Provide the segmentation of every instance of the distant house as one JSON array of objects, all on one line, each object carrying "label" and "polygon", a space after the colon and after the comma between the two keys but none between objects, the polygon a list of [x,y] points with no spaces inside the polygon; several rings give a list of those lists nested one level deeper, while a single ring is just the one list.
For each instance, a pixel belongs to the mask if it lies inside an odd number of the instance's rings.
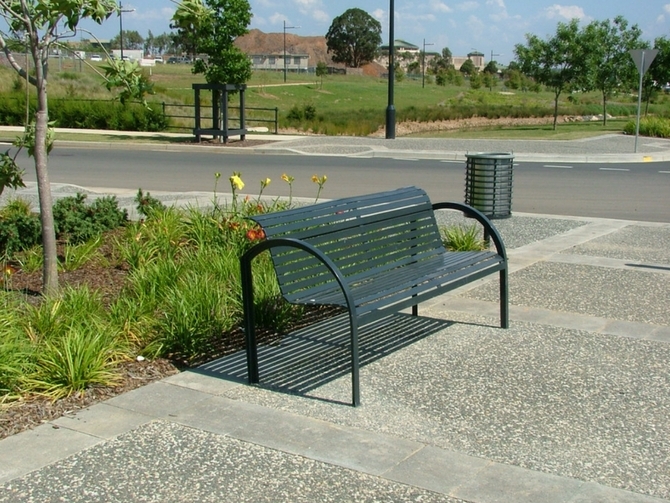
[{"label": "distant house", "polygon": [[307,72],[309,67],[309,54],[286,54],[286,57],[281,53],[275,53],[273,54],[254,54],[250,55],[253,70],[268,70],[283,71],[285,67],[287,71],[294,72]]},{"label": "distant house", "polygon": [[[398,53],[403,52],[414,53],[418,54],[420,50],[419,47],[401,39],[394,39],[394,52]],[[383,45],[380,49],[382,54],[388,54],[389,50],[389,45]]]},{"label": "distant house", "polygon": [[485,55],[480,52],[475,51],[468,54],[467,57],[456,56],[452,57],[452,62],[456,70],[459,70],[465,61],[469,59],[473,62],[474,66],[479,70],[483,70],[486,64],[485,59]]}]

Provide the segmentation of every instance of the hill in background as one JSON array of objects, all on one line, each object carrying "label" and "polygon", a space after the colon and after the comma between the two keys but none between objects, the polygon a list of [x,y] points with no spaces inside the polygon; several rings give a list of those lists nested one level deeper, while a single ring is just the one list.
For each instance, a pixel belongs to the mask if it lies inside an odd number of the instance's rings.
[{"label": "hill in background", "polygon": [[[317,63],[322,61],[331,66],[333,65],[332,58],[327,52],[326,40],[324,36],[311,36],[305,37],[286,32],[286,50],[288,54],[309,54],[309,66],[316,66]],[[257,29],[252,29],[249,33],[236,39],[235,45],[248,55],[257,54],[282,54],[284,49],[284,33],[265,33]]]},{"label": "hill in background", "polygon": [[[287,54],[309,54],[309,66],[314,67],[320,62],[325,62],[329,67],[345,68],[342,64],[333,63],[331,54],[328,54],[325,36],[302,36],[286,32],[286,48]],[[235,45],[248,55],[259,54],[272,54],[279,55],[283,53],[284,47],[284,33],[265,33],[257,29],[252,29],[249,33],[236,39]],[[386,68],[374,62],[362,67],[362,73],[369,76],[378,77],[386,72]]]}]

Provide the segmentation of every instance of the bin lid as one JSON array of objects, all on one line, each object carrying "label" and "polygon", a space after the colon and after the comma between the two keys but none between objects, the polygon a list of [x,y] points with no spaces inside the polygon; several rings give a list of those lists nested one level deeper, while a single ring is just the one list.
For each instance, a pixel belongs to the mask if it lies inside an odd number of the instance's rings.
[{"label": "bin lid", "polygon": [[513,153],[498,153],[494,152],[490,153],[484,152],[480,152],[478,153],[466,153],[466,158],[496,159],[513,159]]}]

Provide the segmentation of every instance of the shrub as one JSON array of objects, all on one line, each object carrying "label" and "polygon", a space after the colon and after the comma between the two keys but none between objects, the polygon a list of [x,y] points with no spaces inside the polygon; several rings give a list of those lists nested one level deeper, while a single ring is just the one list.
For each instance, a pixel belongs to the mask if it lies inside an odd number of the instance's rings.
[{"label": "shrub", "polygon": [[[664,138],[670,138],[670,120],[657,117],[647,117],[640,120],[639,133],[644,136]],[[636,121],[629,121],[624,128],[624,133],[630,135],[634,135],[636,130]]]},{"label": "shrub", "polygon": [[128,220],[127,211],[119,209],[116,197],[108,196],[97,199],[90,205],[85,205],[86,195],[80,193],[76,195],[60,199],[53,205],[54,218],[57,236],[71,243],[80,243],[90,240],[105,231],[117,228],[125,224]]},{"label": "shrub", "polygon": [[25,250],[34,246],[41,241],[41,224],[37,215],[30,212],[30,207],[25,202],[13,201],[0,212],[0,255],[9,256],[19,251]]},{"label": "shrub", "polygon": [[166,210],[166,206],[159,200],[151,196],[150,192],[143,193],[142,189],[140,188],[134,202],[138,203],[136,209],[137,207],[138,212],[145,217],[151,217],[152,214],[156,212],[163,212]]}]

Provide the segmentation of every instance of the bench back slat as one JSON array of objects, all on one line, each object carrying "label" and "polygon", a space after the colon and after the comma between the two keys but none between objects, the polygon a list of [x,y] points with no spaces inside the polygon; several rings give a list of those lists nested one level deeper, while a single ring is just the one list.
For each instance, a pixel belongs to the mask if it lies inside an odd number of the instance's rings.
[{"label": "bench back slat", "polygon": [[[429,259],[445,251],[441,241],[429,198],[423,190],[415,186],[391,191],[331,201],[252,217],[263,229],[267,237],[290,237],[303,240],[317,247],[329,257],[340,269],[349,282],[353,283],[365,277],[370,270],[378,272],[392,269]],[[314,256],[295,248],[276,247],[270,250],[282,293],[287,299],[331,290],[334,286],[334,280],[325,267]]]}]

